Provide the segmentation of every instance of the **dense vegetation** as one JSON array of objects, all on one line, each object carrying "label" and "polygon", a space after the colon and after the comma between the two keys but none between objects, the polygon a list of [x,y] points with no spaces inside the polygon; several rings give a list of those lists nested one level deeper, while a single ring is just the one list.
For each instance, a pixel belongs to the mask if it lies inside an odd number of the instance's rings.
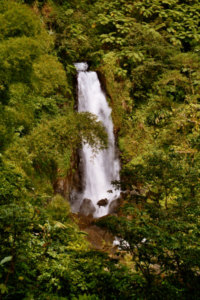
[{"label": "dense vegetation", "polygon": [[[0,261],[0,290],[2,299],[160,299],[200,299],[200,269],[199,209],[200,190],[200,48],[200,5],[198,0],[112,0],[108,1],[102,0],[37,0],[11,1],[0,0],[0,146],[1,150],[0,163],[1,174],[0,179],[0,234],[1,238]],[[119,214],[101,219],[98,223],[122,239],[122,253],[128,253],[130,260],[125,266],[104,253],[93,251],[71,216],[69,204],[62,196],[54,193],[53,187],[58,177],[72,176],[76,150],[85,140],[96,150],[106,147],[106,135],[103,127],[90,113],[79,114],[74,111],[75,77],[73,62],[85,60],[90,63],[91,68],[98,71],[108,95],[108,100],[113,110],[113,119],[118,140],[122,164],[120,187],[125,191]]]}]

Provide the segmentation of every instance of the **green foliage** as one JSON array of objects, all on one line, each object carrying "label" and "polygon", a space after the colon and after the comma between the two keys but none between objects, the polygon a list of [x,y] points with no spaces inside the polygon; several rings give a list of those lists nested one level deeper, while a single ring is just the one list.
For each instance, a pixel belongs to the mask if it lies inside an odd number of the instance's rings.
[{"label": "green foliage", "polygon": [[32,61],[40,55],[41,51],[39,43],[34,39],[27,37],[20,37],[18,38],[11,38],[8,40],[1,43],[0,50],[0,55],[1,71],[0,69],[1,84],[8,84],[14,81],[27,81],[26,77],[29,78],[32,70]]},{"label": "green foliage", "polygon": [[147,1],[137,1],[134,6],[135,6],[137,12],[145,22],[150,21],[156,29],[164,34],[169,41],[175,45],[181,45],[186,48],[193,45],[198,43],[199,39],[199,34],[198,21],[199,17],[200,9],[198,1],[194,1],[187,3],[181,3],[178,1],[167,1],[163,2],[159,0],[155,0],[150,3]]},{"label": "green foliage", "polygon": [[[45,122],[34,128],[34,129],[28,137],[27,144],[34,168],[40,173],[54,179],[56,175],[56,171],[61,165],[64,169],[64,172],[68,171],[70,156],[66,162],[66,155],[72,155],[73,151],[76,147],[80,146],[82,141],[90,144],[94,148],[104,148],[106,144],[106,140],[107,136],[101,122],[96,122],[96,118],[87,113],[77,114],[70,112],[68,115],[60,116],[53,120]],[[65,167],[65,162],[67,163]]]},{"label": "green foliage", "polygon": [[43,55],[45,56],[40,56],[39,60],[34,63],[33,66],[33,86],[36,93],[40,93],[43,96],[48,96],[56,94],[62,94],[66,95],[66,92],[70,90],[68,89],[67,85],[67,81],[65,72],[61,63],[58,62],[55,57],[48,55]]},{"label": "green foliage", "polygon": [[31,9],[26,9],[28,8],[24,6],[16,5],[13,1],[13,5],[11,4],[9,9],[5,11],[5,13],[4,14],[0,14],[0,40],[12,37],[33,36],[34,36],[38,35],[41,31],[41,27],[39,19],[32,13]]},{"label": "green foliage", "polygon": [[[192,299],[200,298],[197,287],[199,283],[199,168],[200,161],[199,152],[200,96],[199,21],[200,7],[198,1],[165,1],[155,0],[151,1],[99,0],[67,1],[63,0],[47,1],[12,1],[0,0],[0,147],[2,154],[0,158],[1,175],[0,180],[0,232],[1,236],[0,265],[0,289],[3,299]],[[118,135],[122,165],[120,185],[123,192],[123,207],[119,216],[110,216],[99,221],[121,239],[121,248],[130,255],[132,260],[127,267],[122,267],[117,259],[113,260],[100,252],[91,251],[83,233],[74,223],[67,200],[53,192],[53,185],[59,177],[73,176],[75,151],[83,143],[89,143],[95,151],[107,147],[107,137],[102,124],[93,116],[87,113],[80,114],[73,112],[74,98],[74,61],[88,61],[92,68],[96,69],[107,93],[113,116],[115,131]]]},{"label": "green foliage", "polygon": [[[121,238],[121,248],[131,254],[134,264],[134,268],[133,272],[143,280],[142,289],[138,291],[140,296],[145,299],[164,298],[169,299],[170,297],[179,299],[197,298],[199,297],[199,292],[197,288],[193,288],[198,284],[199,276],[198,277],[199,264],[198,225],[195,220],[199,214],[199,210],[188,206],[184,212],[181,208],[172,207],[167,211],[161,208],[156,207],[155,203],[151,204],[147,204],[140,210],[128,203],[124,208],[124,213],[129,217],[108,217],[105,225],[112,230],[112,232]],[[123,242],[125,239],[126,243]]]},{"label": "green foliage", "polygon": [[[48,208],[48,209],[50,212],[50,214],[52,217],[54,219],[61,222],[64,222],[69,215],[70,213],[70,207],[69,203],[65,200],[63,198],[61,195],[57,194],[52,199]],[[61,225],[60,225],[61,227],[63,226]],[[58,224],[59,226],[59,223]]]}]

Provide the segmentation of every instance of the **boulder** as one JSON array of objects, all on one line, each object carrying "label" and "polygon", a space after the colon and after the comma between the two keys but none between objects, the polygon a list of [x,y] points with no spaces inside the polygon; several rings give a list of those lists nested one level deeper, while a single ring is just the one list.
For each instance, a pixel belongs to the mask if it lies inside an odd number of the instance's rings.
[{"label": "boulder", "polygon": [[104,199],[102,199],[97,202],[97,205],[100,206],[106,206],[108,203],[108,199],[106,198]]},{"label": "boulder", "polygon": [[113,193],[113,190],[108,190],[107,193]]},{"label": "boulder", "polygon": [[114,200],[109,204],[109,214],[117,213],[119,205],[120,205],[120,199],[119,198]]},{"label": "boulder", "polygon": [[86,198],[84,199],[83,200],[81,204],[80,209],[79,211],[80,213],[81,214],[85,216],[92,216],[96,210],[96,209],[91,200],[92,199],[88,199]]}]

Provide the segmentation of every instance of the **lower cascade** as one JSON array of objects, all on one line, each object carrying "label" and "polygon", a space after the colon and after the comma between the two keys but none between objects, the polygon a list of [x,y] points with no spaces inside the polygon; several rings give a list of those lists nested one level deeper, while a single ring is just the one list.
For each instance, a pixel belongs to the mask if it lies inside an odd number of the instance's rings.
[{"label": "lower cascade", "polygon": [[120,191],[115,189],[112,184],[113,181],[119,180],[120,163],[116,154],[115,141],[113,130],[113,125],[111,117],[111,109],[108,105],[105,95],[101,88],[97,73],[92,71],[87,71],[88,67],[87,63],[76,63],[75,66],[78,73],[78,112],[89,112],[97,116],[98,120],[102,122],[108,134],[108,148],[104,150],[100,150],[96,155],[88,144],[83,144],[81,156],[83,163],[83,191],[79,198],[80,198],[80,203],[79,210],[85,215],[91,214],[96,218],[103,216],[109,213],[116,200],[120,195]]}]

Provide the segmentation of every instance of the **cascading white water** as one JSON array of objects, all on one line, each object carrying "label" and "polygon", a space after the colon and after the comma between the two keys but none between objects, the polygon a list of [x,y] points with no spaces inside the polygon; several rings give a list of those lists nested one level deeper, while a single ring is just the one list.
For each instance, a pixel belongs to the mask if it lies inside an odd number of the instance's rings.
[{"label": "cascading white water", "polygon": [[[120,165],[119,160],[116,156],[115,145],[115,141],[113,131],[113,125],[111,117],[111,109],[108,105],[106,98],[101,88],[99,80],[96,72],[87,72],[88,67],[87,63],[76,63],[75,66],[78,72],[78,112],[89,112],[96,115],[98,119],[103,123],[108,135],[108,148],[105,150],[101,150],[95,155],[88,143],[83,145],[82,154],[84,173],[84,190],[81,196],[81,201],[86,198],[91,200],[96,209],[93,217],[100,217],[109,213],[109,204],[120,196],[120,191],[115,189],[112,184],[112,181],[119,180]],[[98,206],[98,201],[106,198],[108,202],[107,206]]]}]

